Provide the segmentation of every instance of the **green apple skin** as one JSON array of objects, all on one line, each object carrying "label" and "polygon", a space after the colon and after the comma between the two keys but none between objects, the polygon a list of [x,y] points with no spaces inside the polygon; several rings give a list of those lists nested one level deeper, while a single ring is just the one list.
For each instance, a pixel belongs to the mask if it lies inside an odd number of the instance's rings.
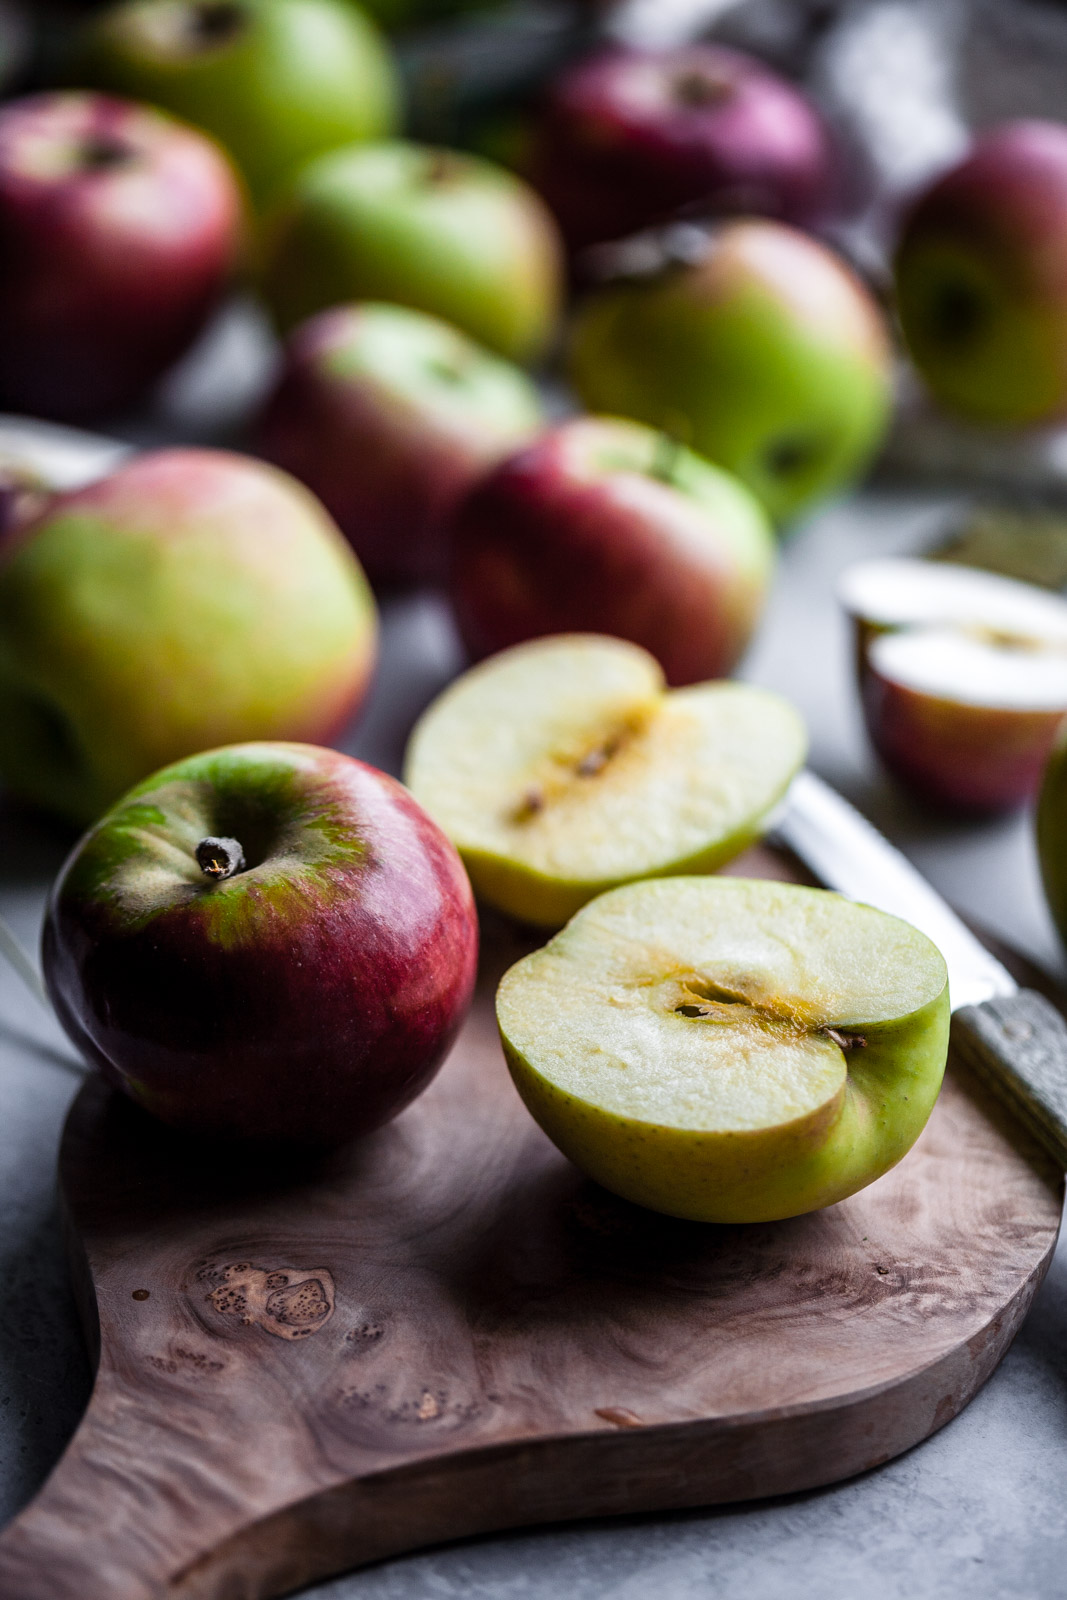
[{"label": "green apple skin", "polygon": [[1064,720],[1052,749],[1040,788],[1036,812],[1036,840],[1042,880],[1047,903],[1063,944],[1067,949],[1067,720]]},{"label": "green apple skin", "polygon": [[307,165],[267,220],[262,290],[283,331],[325,307],[356,300],[385,300],[436,315],[507,359],[528,363],[542,354],[555,329],[562,295],[561,251],[556,226],[545,206],[524,181],[478,157],[403,141],[350,146],[330,153]]},{"label": "green apple skin", "polygon": [[587,409],[632,417],[662,429],[746,482],[778,524],[785,523],[852,483],[868,464],[883,436],[891,404],[890,350],[884,320],[874,300],[851,270],[822,244],[782,223],[748,219],[722,224],[712,236],[703,260],[669,268],[651,278],[614,283],[591,294],[577,314],[570,344],[569,373]]},{"label": "green apple skin", "polygon": [[[396,129],[399,115],[399,89],[390,56],[373,23],[349,0],[228,0],[224,7],[206,0],[124,0],[88,22],[76,48],[71,75],[79,81],[160,106],[213,134],[231,153],[259,207],[279,184],[317,154],[357,140],[381,138]],[[220,18],[214,25],[196,24],[198,18]]]},{"label": "green apple skin", "polygon": [[[665,1214],[696,1221],[727,1224],[773,1221],[834,1205],[874,1181],[902,1159],[923,1130],[937,1099],[946,1063],[951,1012],[946,970],[940,991],[909,1015],[873,1024],[860,1019],[865,1045],[849,1052],[845,1086],[837,1099],[809,1114],[775,1127],[724,1133],[680,1129],[621,1115],[563,1090],[538,1071],[514,1036],[513,977],[525,963],[552,962],[588,915],[609,915],[636,891],[670,890],[687,879],[670,879],[659,885],[633,885],[607,893],[586,907],[547,946],[516,964],[502,980],[497,998],[497,1017],[509,1070],[527,1109],[557,1147],[590,1177],[621,1197]],[[698,880],[713,892],[742,900],[748,891],[767,887],[762,880]],[[776,884],[792,896],[840,899],[828,891]],[[884,915],[861,906],[859,912],[880,917]]]},{"label": "green apple skin", "polygon": [[15,794],[79,825],[92,821],[127,788],[161,766],[204,748],[259,738],[326,743],[357,709],[367,691],[376,655],[376,608],[359,563],[323,507],[301,484],[275,468],[228,452],[171,448],[148,453],[85,489],[59,496],[37,520],[14,531],[0,549],[0,777]]}]

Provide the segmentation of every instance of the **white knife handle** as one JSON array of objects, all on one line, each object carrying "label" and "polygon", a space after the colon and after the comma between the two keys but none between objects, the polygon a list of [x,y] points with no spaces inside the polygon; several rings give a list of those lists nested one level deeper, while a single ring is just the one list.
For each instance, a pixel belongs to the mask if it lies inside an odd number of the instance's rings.
[{"label": "white knife handle", "polygon": [[1062,1169],[1067,1170],[1067,1023],[1061,1013],[1037,991],[1025,990],[958,1009],[952,1017],[952,1044],[984,1084],[1046,1149]]}]

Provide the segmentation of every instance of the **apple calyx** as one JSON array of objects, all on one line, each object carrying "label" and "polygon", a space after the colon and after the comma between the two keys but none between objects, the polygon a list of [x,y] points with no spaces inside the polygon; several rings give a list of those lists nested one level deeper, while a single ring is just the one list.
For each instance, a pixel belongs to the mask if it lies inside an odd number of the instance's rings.
[{"label": "apple calyx", "polygon": [[100,134],[87,138],[79,151],[81,170],[92,172],[106,172],[131,163],[140,153],[128,142],[114,135]]},{"label": "apple calyx", "polygon": [[246,860],[242,845],[232,837],[207,836],[199,842],[195,851],[196,860],[203,874],[212,882],[222,881],[245,869]]},{"label": "apple calyx", "polygon": [[228,44],[246,28],[248,20],[247,7],[239,0],[196,0],[185,13],[183,20],[185,42],[194,51],[213,49]]},{"label": "apple calyx", "polygon": [[673,100],[678,105],[689,109],[702,110],[716,107],[728,101],[734,94],[734,86],[724,74],[695,67],[687,67],[673,79],[671,87]]}]

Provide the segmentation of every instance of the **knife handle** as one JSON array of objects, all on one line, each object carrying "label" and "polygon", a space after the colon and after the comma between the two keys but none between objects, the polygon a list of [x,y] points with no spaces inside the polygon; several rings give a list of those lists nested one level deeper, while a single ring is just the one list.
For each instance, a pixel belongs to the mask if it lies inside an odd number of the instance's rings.
[{"label": "knife handle", "polygon": [[1022,989],[1011,995],[960,1008],[952,1016],[952,1043],[965,1062],[1004,1105],[1040,1141],[1061,1169],[1067,1171],[1067,1020],[1040,992]]}]

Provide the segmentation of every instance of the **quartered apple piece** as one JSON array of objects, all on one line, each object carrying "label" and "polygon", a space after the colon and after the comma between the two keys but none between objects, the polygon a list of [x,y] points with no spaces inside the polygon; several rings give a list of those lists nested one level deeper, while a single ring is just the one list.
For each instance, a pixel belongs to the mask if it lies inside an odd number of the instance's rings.
[{"label": "quartered apple piece", "polygon": [[906,922],[826,891],[761,880],[682,877],[627,885],[588,904],[548,945],[512,966],[497,991],[497,1015],[508,1064],[524,1102],[551,1140],[586,1173],[621,1196],[673,1216],[723,1223],[773,1220],[833,1204],[868,1184],[900,1160],[921,1132],[937,1097],[948,1049],[949,1007],[946,965],[933,943]]},{"label": "quartered apple piece", "polygon": [[556,928],[592,897],[621,883],[650,876],[710,872],[742,851],[757,835],[806,757],[806,735],[800,716],[781,697],[749,685],[719,681],[668,691],[656,660],[633,644],[593,634],[546,638],[505,651],[466,673],[431,706],[413,731],[404,778],[414,794],[457,845],[481,899],[529,923]]}]

